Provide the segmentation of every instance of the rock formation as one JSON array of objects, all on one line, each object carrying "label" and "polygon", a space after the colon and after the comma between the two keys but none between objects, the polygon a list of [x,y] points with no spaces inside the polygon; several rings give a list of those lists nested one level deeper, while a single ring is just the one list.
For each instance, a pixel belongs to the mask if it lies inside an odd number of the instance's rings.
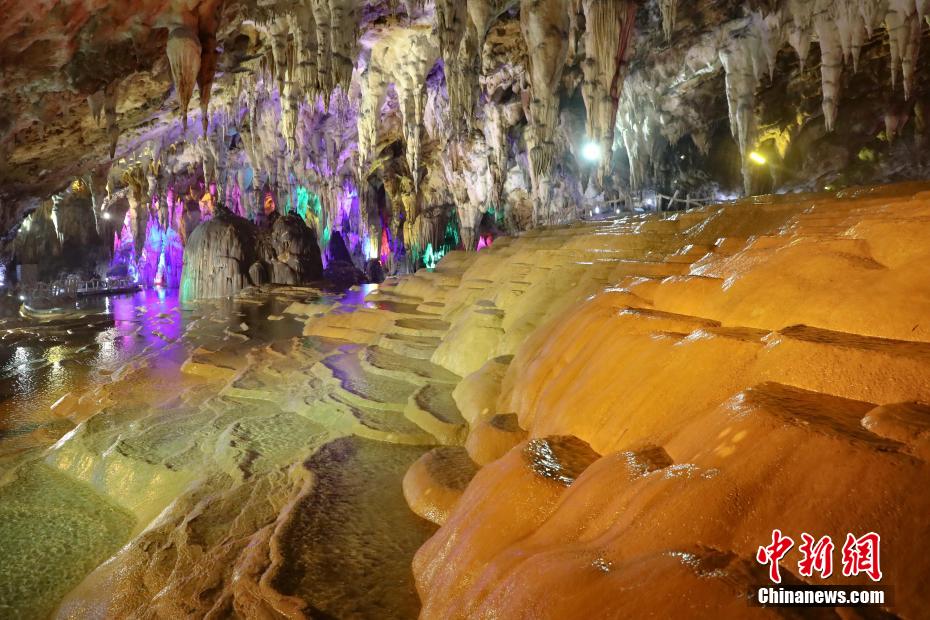
[{"label": "rock formation", "polygon": [[194,229],[185,247],[181,291],[181,298],[185,300],[208,299],[234,296],[246,287],[269,284],[297,285],[320,280],[323,275],[323,266],[315,234],[300,218],[294,215],[282,216],[275,221],[267,238],[249,221],[232,213],[223,206],[218,206],[212,218]]},{"label": "rock formation", "polygon": [[[926,614],[930,361],[929,188],[922,184],[871,185],[930,177],[928,0],[85,0],[0,0],[0,514],[0,617],[495,618],[775,616],[779,609],[747,605],[746,593],[768,581],[758,553],[777,527],[792,537],[881,533],[881,569],[895,596],[871,612],[909,618]],[[60,282],[110,279],[139,286],[139,295],[76,301],[59,293]],[[786,584],[870,585],[840,569],[818,581],[801,571],[795,546],[780,563]],[[54,314],[28,304],[47,296],[60,298]]]}]

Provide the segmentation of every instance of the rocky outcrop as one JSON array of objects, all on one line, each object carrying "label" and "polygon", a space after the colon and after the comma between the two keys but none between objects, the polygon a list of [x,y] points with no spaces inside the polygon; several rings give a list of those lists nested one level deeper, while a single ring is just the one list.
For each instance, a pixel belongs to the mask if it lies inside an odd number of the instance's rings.
[{"label": "rocky outcrop", "polygon": [[323,273],[325,279],[339,288],[347,288],[368,282],[366,274],[359,270],[356,266],[345,244],[343,235],[338,231],[333,233],[330,243],[327,249],[328,257],[328,262]]},{"label": "rocky outcrop", "polygon": [[271,235],[271,245],[275,253],[271,265],[271,282],[279,284],[298,284],[322,279],[323,271],[321,255],[315,231],[308,227],[297,215],[290,214],[277,219],[272,226]]},{"label": "rocky outcrop", "polygon": [[208,299],[233,296],[252,283],[248,273],[256,258],[256,229],[251,223],[225,209],[219,208],[212,219],[197,226],[191,234],[184,251],[181,293],[182,300]]},{"label": "rocky outcrop", "polygon": [[277,218],[269,232],[261,232],[254,224],[220,206],[212,219],[196,227],[191,235],[185,248],[181,293],[183,299],[207,299],[233,296],[246,287],[268,284],[297,285],[320,280],[323,274],[321,255],[314,231],[294,214]]}]

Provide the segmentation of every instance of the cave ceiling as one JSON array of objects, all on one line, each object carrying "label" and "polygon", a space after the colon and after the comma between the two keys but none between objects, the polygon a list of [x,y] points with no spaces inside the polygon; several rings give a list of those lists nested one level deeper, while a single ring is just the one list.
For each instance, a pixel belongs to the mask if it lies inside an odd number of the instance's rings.
[{"label": "cave ceiling", "polygon": [[[2,0],[0,31],[0,199],[5,229],[23,212],[82,176],[115,185],[113,172],[144,155],[170,172],[204,168],[204,176],[235,175],[244,162],[268,183],[279,182],[289,165],[319,183],[376,176],[387,185],[404,183],[427,204],[499,201],[518,166],[536,197],[561,184],[558,174],[579,176],[578,197],[591,185],[669,190],[677,183],[729,192],[806,188],[839,181],[874,181],[921,175],[924,163],[913,144],[923,144],[927,83],[924,72],[927,0],[747,1],[469,0],[355,2],[351,0]],[[597,171],[582,171],[579,150],[588,139],[615,151]],[[754,148],[767,150],[781,162],[761,178],[746,156]],[[276,122],[265,128],[255,111],[272,102],[277,108]],[[274,160],[272,149],[289,155]]]}]

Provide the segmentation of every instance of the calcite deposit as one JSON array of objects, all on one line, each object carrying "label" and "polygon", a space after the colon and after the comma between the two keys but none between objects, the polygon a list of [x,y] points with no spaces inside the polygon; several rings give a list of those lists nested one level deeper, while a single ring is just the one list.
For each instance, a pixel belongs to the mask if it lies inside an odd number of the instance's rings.
[{"label": "calcite deposit", "polygon": [[[480,333],[484,355],[513,354],[504,375],[482,366],[457,387],[491,397],[481,411],[508,413],[531,440],[515,438],[501,457],[486,462],[449,512],[442,478],[426,479],[413,468],[407,478],[431,485],[444,525],[418,552],[413,565],[425,617],[598,617],[649,613],[685,617],[770,615],[746,600],[767,575],[755,559],[756,548],[769,542],[774,526],[786,532],[818,532],[843,541],[847,532],[881,531],[883,579],[896,584],[895,614],[919,617],[926,561],[922,550],[928,499],[920,488],[926,478],[928,371],[925,244],[903,240],[921,238],[930,224],[926,190],[904,186],[893,191],[859,189],[834,196],[770,197],[658,219],[632,219],[605,226],[548,231],[484,254],[461,277],[471,304],[445,307],[454,317],[445,345],[463,347]],[[475,325],[468,315],[498,309],[496,337],[484,336],[491,325]],[[796,572],[800,554],[793,548],[781,567],[794,580],[821,584]],[[509,323],[539,326],[527,337],[512,341]],[[485,424],[471,424],[468,445],[484,443]],[[523,306],[519,300],[547,288],[546,303]],[[553,316],[540,316],[530,308],[552,308],[568,297],[567,307]],[[863,583],[836,573],[825,583]],[[486,261],[501,251],[509,257],[492,268]],[[579,447],[563,457],[566,438]],[[426,493],[404,486],[407,499]]]},{"label": "calcite deposit", "polygon": [[[451,252],[434,270],[386,283],[376,290],[336,297],[298,286],[246,291],[234,302],[202,302],[185,311],[186,329],[171,331],[180,308],[157,319],[165,343],[55,406],[61,423],[22,437],[0,493],[0,544],[7,561],[0,576],[0,605],[14,615],[76,618],[191,615],[199,617],[584,617],[652,613],[690,617],[770,616],[773,609],[750,606],[746,599],[768,576],[755,554],[775,529],[844,538],[846,533],[880,532],[882,583],[894,584],[895,597],[884,609],[902,617],[920,617],[927,569],[924,548],[930,390],[926,237],[930,224],[927,186],[909,185],[787,197],[768,196],[661,217],[653,215],[536,231],[477,253]],[[867,584],[838,572],[824,580],[800,576],[797,547],[780,564],[785,583]]]},{"label": "calcite deposit", "polygon": [[[534,618],[925,617],[927,605],[930,420],[930,209],[927,0],[59,0],[0,0],[0,618]],[[752,604],[760,587],[866,588],[889,597],[870,607],[793,608]]]}]

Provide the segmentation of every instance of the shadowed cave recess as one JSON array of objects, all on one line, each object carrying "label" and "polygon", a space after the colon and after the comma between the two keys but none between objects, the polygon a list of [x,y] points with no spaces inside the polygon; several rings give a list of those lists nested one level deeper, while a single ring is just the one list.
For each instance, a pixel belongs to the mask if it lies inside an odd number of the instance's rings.
[{"label": "shadowed cave recess", "polygon": [[928,607],[930,474],[930,0],[0,0],[0,618],[426,618],[923,618]]}]

